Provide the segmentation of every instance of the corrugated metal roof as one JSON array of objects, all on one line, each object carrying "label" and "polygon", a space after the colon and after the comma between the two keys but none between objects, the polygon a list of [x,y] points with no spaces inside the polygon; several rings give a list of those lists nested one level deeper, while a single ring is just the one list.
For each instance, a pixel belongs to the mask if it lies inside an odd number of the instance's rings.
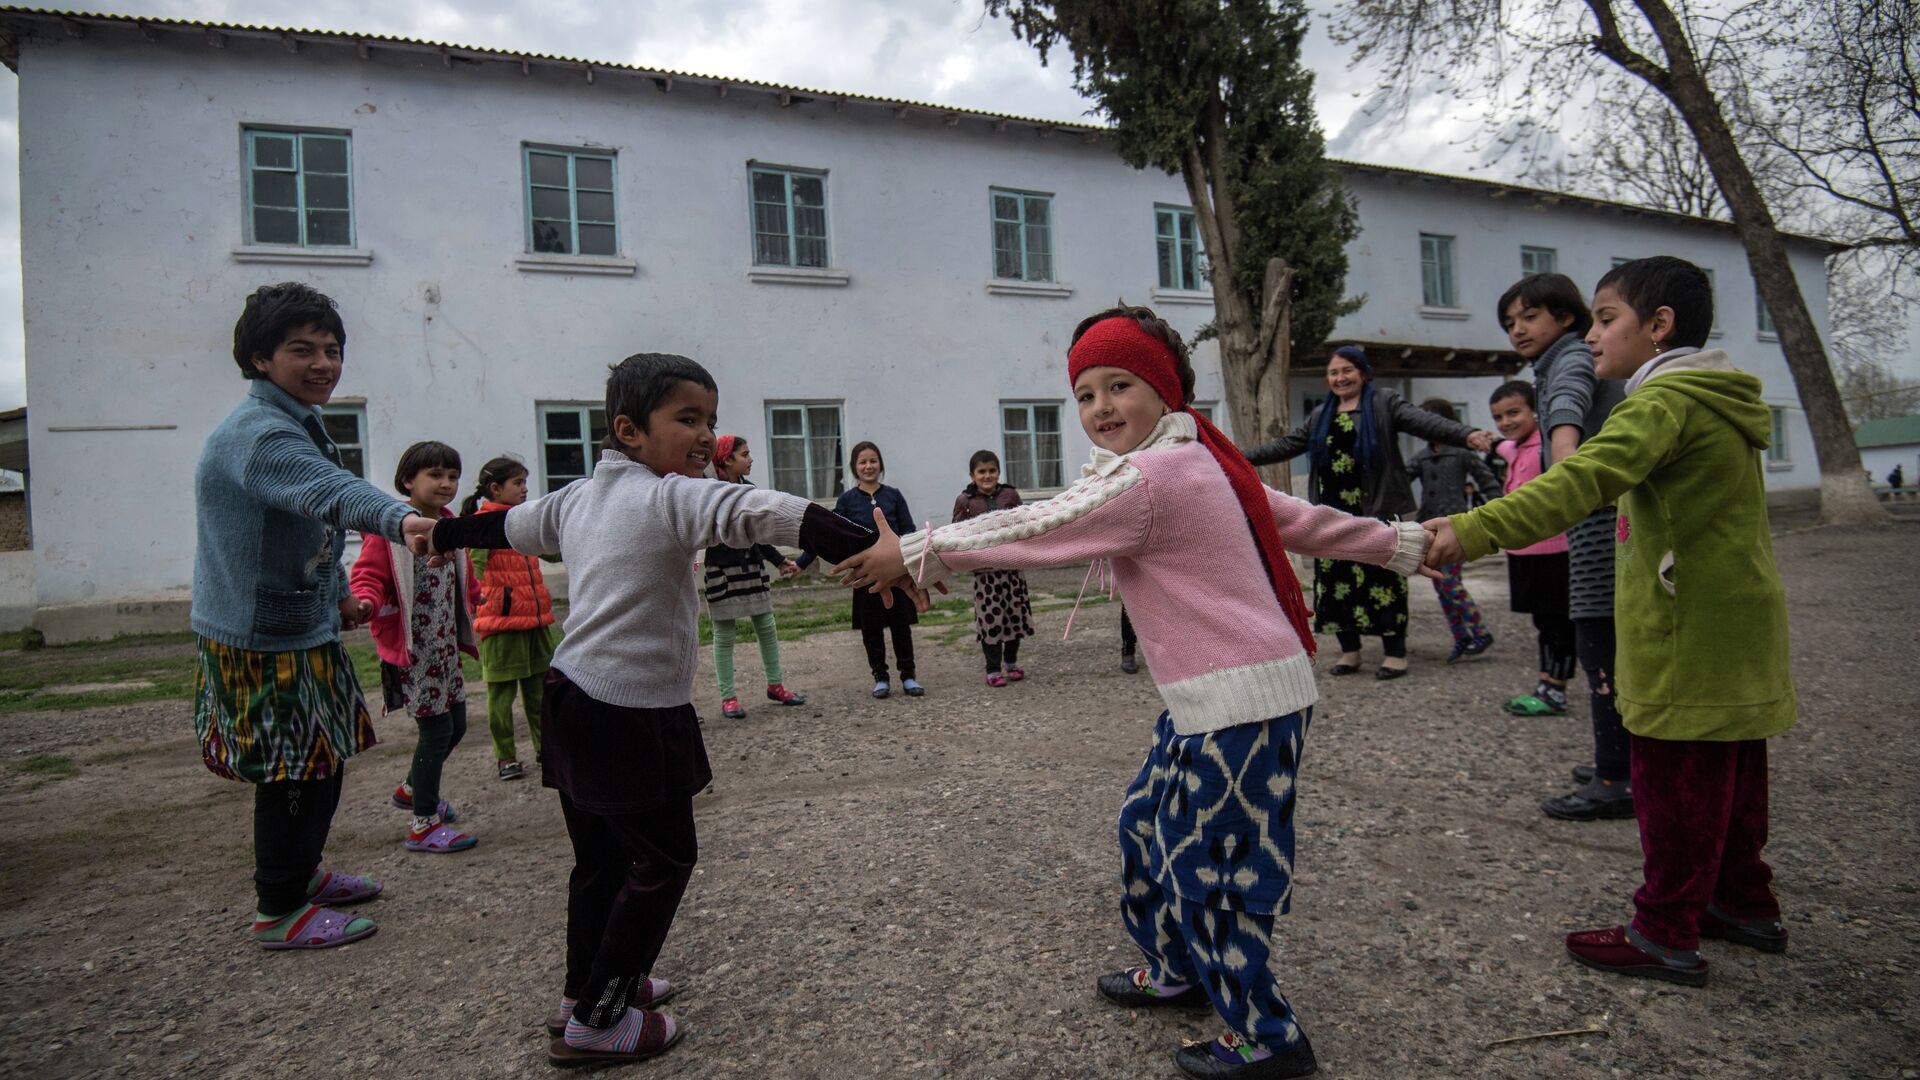
[{"label": "corrugated metal roof", "polygon": [[1920,416],[1905,416],[1868,421],[1855,430],[1856,446],[1862,449],[1880,447],[1920,444]]},{"label": "corrugated metal roof", "polygon": [[[646,77],[683,80],[833,101],[853,101],[951,118],[974,118],[1078,133],[1091,140],[1109,134],[1109,126],[985,111],[916,100],[892,98],[568,56],[477,47],[423,39],[340,31],[87,12],[0,4],[0,18],[11,16],[67,21],[84,30],[84,20],[156,30],[160,28],[190,29],[203,32],[328,40],[365,47],[380,45],[439,52],[443,57],[528,64],[537,63],[579,68],[590,76],[594,71],[618,71]],[[1437,181],[1484,190],[1495,198],[1512,195],[1620,213],[1657,217],[1726,232],[1735,231],[1733,223],[1641,205],[1523,185],[1391,165],[1331,159],[1336,166],[1353,171]],[[1824,238],[1782,233],[1789,239],[1837,252],[1845,246]]]}]

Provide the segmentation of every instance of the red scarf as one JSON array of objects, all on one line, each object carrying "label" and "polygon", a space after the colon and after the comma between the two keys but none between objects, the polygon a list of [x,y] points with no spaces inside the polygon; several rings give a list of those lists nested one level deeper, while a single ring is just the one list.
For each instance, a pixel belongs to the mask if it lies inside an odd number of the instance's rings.
[{"label": "red scarf", "polygon": [[1251,463],[1231,440],[1208,420],[1187,408],[1177,371],[1177,358],[1166,344],[1146,332],[1134,318],[1114,317],[1095,324],[1074,344],[1069,353],[1070,385],[1088,368],[1107,366],[1129,371],[1155,390],[1171,410],[1189,413],[1195,424],[1201,444],[1210,452],[1229,481],[1261,553],[1275,594],[1310,658],[1317,648],[1302,590],[1288,558],[1264,486]]},{"label": "red scarf", "polygon": [[717,437],[714,448],[712,460],[716,477],[723,480],[732,480],[727,467],[727,463],[738,444],[739,436],[726,434]]}]

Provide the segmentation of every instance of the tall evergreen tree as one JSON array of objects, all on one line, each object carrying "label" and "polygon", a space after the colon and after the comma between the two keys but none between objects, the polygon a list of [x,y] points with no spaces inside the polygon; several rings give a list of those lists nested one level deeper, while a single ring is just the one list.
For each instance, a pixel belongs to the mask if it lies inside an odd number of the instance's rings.
[{"label": "tall evergreen tree", "polygon": [[1154,166],[1182,177],[1188,189],[1208,259],[1227,400],[1236,438],[1246,444],[1278,436],[1287,426],[1285,377],[1290,354],[1308,355],[1326,340],[1339,316],[1357,308],[1361,300],[1345,297],[1346,245],[1359,233],[1356,210],[1325,154],[1312,96],[1313,76],[1299,58],[1309,16],[1304,0],[985,0],[988,13],[1006,16],[1017,36],[1036,47],[1044,63],[1052,50],[1064,45],[1074,58],[1075,85],[1111,121],[1119,156],[1136,167]]}]

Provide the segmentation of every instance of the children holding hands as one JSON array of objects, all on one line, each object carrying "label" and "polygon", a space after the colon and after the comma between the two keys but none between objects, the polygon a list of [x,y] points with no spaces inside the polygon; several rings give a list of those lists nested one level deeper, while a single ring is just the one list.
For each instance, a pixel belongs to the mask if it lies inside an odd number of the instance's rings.
[{"label": "children holding hands", "polygon": [[1763,452],[1772,432],[1758,379],[1737,370],[1723,350],[1702,351],[1713,322],[1712,285],[1703,270],[1678,258],[1656,257],[1624,263],[1601,278],[1593,299],[1594,326],[1587,336],[1598,377],[1626,379],[1626,398],[1578,449],[1526,487],[1474,511],[1423,523],[1432,537],[1428,565],[1482,557],[1500,546],[1521,546],[1555,534],[1617,501],[1615,615],[1619,632],[1614,697],[1631,741],[1630,776],[1645,864],[1631,924],[1568,934],[1566,946],[1575,960],[1598,969],[1704,986],[1709,967],[1697,950],[1700,937],[1721,938],[1771,952],[1784,951],[1788,940],[1763,853],[1768,827],[1767,738],[1787,730],[1796,719],[1784,591],[1775,565],[1766,516]]}]

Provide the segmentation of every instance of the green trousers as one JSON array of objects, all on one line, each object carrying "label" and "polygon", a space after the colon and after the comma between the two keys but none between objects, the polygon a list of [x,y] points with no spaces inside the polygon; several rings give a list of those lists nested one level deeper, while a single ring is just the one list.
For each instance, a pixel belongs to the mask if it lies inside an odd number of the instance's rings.
[{"label": "green trousers", "polygon": [[[712,624],[715,665],[720,694],[723,700],[736,696],[733,660],[737,620],[729,620]],[[768,684],[784,683],[774,616],[771,612],[751,617],[751,624],[758,641],[760,656]]]},{"label": "green trousers", "polygon": [[545,672],[541,672],[520,680],[490,681],[486,684],[488,721],[495,759],[501,761],[517,759],[512,708],[516,687],[519,691],[527,721],[528,734],[536,755],[541,751],[540,720]]}]

